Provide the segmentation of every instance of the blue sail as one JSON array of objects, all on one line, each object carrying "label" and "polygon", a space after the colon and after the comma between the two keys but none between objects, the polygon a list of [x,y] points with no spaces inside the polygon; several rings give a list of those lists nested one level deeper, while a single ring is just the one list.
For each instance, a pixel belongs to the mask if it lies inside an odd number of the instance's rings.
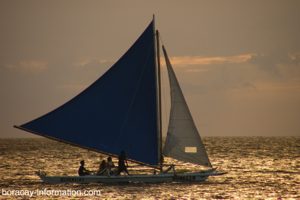
[{"label": "blue sail", "polygon": [[23,130],[50,138],[112,155],[117,155],[123,150],[127,153],[127,157],[132,160],[152,165],[157,165],[159,160],[158,135],[156,71],[155,48],[154,21],[153,20],[143,33],[125,54],[101,77],[81,93],[63,105],[41,117],[17,127]]}]

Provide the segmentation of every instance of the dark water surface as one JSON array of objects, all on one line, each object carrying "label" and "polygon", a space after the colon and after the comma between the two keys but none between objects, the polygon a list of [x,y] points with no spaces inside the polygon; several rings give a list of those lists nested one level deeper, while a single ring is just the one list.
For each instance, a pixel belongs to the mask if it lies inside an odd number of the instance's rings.
[{"label": "dark water surface", "polygon": [[[35,171],[42,170],[51,175],[76,175],[80,160],[84,159],[86,162],[86,167],[90,169],[96,170],[101,159],[106,157],[100,154],[45,139],[0,139],[0,199],[29,199],[29,196],[7,196],[2,194],[3,191],[12,190],[29,190],[29,191],[49,189],[50,190],[101,190],[101,195],[97,197],[70,197],[72,199],[300,199],[300,137],[228,137],[224,138],[216,137],[203,138],[210,158],[213,165],[229,173],[222,176],[216,177],[211,177],[206,181],[202,183],[182,183],[111,185],[99,184],[43,184],[35,174]],[[70,199],[66,196],[39,196],[36,195],[32,198],[39,199]],[[191,165],[186,164],[178,167],[180,169],[196,169],[196,167]]]}]

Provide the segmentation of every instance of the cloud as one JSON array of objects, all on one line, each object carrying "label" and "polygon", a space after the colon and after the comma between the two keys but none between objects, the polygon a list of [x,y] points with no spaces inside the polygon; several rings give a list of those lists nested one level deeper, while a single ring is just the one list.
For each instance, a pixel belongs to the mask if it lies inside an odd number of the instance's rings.
[{"label": "cloud", "polygon": [[281,82],[258,82],[257,85],[258,86],[257,89],[259,89],[261,91],[288,91],[296,93],[299,93],[300,89],[300,83],[299,81],[295,81],[289,80],[291,81]]},{"label": "cloud", "polygon": [[191,73],[196,72],[205,72],[209,70],[208,68],[193,68],[191,69],[187,69],[186,72],[193,72]]},{"label": "cloud", "polygon": [[300,52],[296,52],[292,53],[289,53],[288,56],[292,62],[300,64]]},{"label": "cloud", "polygon": [[188,57],[184,56],[178,57],[172,57],[171,61],[177,73],[185,82],[186,88],[189,88],[189,91],[195,93],[235,92],[243,94],[245,92],[264,91],[275,92],[299,91],[300,81],[300,53],[298,52],[289,53],[285,52],[277,53],[262,54],[256,53],[241,54],[232,56],[218,56],[210,57],[192,56]]},{"label": "cloud", "polygon": [[19,62],[15,64],[11,64],[5,65],[5,68],[10,70],[17,71],[32,73],[39,73],[44,71],[47,70],[48,66],[48,62],[41,60],[22,60],[24,61],[19,61]]},{"label": "cloud", "polygon": [[180,67],[198,65],[203,65],[222,64],[240,63],[244,63],[247,62],[251,59],[254,54],[249,53],[247,54],[243,54],[231,56],[215,56],[211,57],[195,56],[175,56],[170,58],[172,65],[176,67]]},{"label": "cloud", "polygon": [[258,69],[262,70],[268,73],[268,74],[278,78],[282,78],[287,76],[294,75],[295,73],[299,75],[300,71],[299,72],[300,60],[300,52],[287,53],[279,52],[271,52],[273,53],[263,54],[256,54],[248,61],[252,64],[258,67]]},{"label": "cloud", "polygon": [[74,62],[74,65],[80,67],[85,67],[85,68],[98,66],[101,65],[111,65],[112,63],[113,62],[105,59],[101,59],[93,57],[83,57],[78,60],[79,61]]}]

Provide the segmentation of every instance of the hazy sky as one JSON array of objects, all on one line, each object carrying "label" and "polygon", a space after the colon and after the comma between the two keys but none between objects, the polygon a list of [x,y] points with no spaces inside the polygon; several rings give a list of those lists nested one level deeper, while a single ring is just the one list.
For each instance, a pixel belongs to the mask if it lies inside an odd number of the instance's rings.
[{"label": "hazy sky", "polygon": [[31,1],[0,0],[0,90],[1,94],[0,113],[0,137],[26,137],[34,135],[11,128],[15,124],[20,125],[52,110],[71,98],[98,78],[128,49],[151,21],[153,12],[156,16],[156,26],[160,31],[177,75],[199,131],[204,136],[295,136],[300,134],[300,1],[282,0],[235,0],[220,1],[214,0],[185,0],[117,1],[112,0],[102,1],[78,1],[74,0],[64,1]]}]

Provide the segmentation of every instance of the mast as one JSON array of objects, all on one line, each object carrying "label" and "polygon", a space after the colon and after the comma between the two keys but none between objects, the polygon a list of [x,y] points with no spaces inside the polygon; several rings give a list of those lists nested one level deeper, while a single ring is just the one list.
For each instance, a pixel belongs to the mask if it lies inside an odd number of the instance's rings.
[{"label": "mast", "polygon": [[160,52],[159,37],[159,33],[157,29],[156,32],[156,40],[157,44],[156,46],[157,60],[157,64],[158,86],[158,90],[159,110],[158,108],[159,112],[159,148],[160,156],[159,154],[160,164],[160,169],[162,170],[163,163],[162,146],[162,123],[161,100],[161,78],[160,61]]},{"label": "mast", "polygon": [[154,37],[157,40],[155,41],[154,39],[154,44],[155,48],[154,48],[156,56],[155,60],[156,66],[156,79],[157,99],[157,129],[158,136],[157,134],[158,148],[158,158],[159,168],[162,172],[163,161],[162,150],[162,134],[161,107],[161,88],[160,61],[159,41],[159,33],[157,29],[155,32],[155,15],[153,15]]}]

